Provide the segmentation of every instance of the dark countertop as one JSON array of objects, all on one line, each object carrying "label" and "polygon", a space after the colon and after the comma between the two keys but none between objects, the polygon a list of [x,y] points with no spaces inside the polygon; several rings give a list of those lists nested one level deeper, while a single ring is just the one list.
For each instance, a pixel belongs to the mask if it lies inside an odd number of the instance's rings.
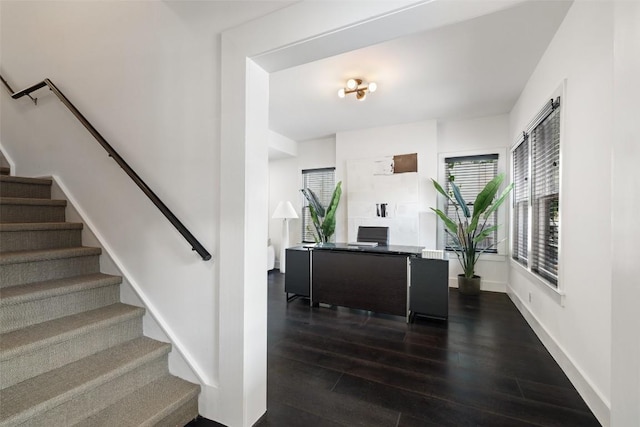
[{"label": "dark countertop", "polygon": [[345,243],[318,243],[314,244],[297,246],[296,249],[326,250],[333,251],[340,251],[357,252],[372,253],[389,254],[415,256],[421,256],[423,247],[415,246],[390,245],[386,246],[380,245],[374,247],[368,246],[362,246],[352,245]]}]

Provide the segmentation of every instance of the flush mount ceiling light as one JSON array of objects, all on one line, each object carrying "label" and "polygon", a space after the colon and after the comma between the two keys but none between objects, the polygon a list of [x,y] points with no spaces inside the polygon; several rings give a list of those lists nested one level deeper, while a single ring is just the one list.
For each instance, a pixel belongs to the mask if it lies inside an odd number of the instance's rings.
[{"label": "flush mount ceiling light", "polygon": [[363,101],[366,97],[368,92],[371,93],[375,92],[377,88],[377,84],[374,82],[364,83],[363,80],[358,78],[354,79],[352,78],[347,81],[345,88],[341,88],[338,92],[338,96],[343,99],[347,94],[354,93],[356,94],[356,99]]}]

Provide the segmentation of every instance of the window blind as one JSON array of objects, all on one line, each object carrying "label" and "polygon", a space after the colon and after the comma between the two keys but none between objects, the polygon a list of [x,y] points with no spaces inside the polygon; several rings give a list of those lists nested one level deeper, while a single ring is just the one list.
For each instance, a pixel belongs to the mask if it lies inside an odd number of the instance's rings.
[{"label": "window blind", "polygon": [[531,133],[532,145],[532,185],[531,190],[533,222],[532,226],[532,250],[533,254],[531,268],[535,272],[557,286],[559,229],[559,198],[560,184],[559,179],[560,159],[559,155],[560,139],[560,108],[555,108],[550,114],[535,127]]},{"label": "window blind", "polygon": [[528,254],[528,237],[529,233],[528,229],[529,219],[529,136],[523,133],[523,139],[513,152],[513,180],[514,184],[513,197],[513,227],[512,258],[525,265],[527,264]]},{"label": "window blind", "polygon": [[[449,194],[453,193],[450,183],[453,182],[459,187],[462,196],[466,202],[472,216],[473,214],[473,204],[477,196],[485,186],[489,182],[497,175],[498,169],[498,154],[490,154],[486,155],[455,157],[445,158],[445,169],[446,177],[445,190]],[[497,243],[497,231],[495,231],[477,248],[481,250],[488,248],[485,252],[497,252],[496,248],[491,247]],[[452,218],[456,218],[455,205],[447,199],[446,214]],[[487,228],[497,224],[497,211],[487,220],[486,227]],[[447,233],[445,244],[446,249],[451,249],[454,244],[450,236]]]},{"label": "window blind", "polygon": [[[329,205],[335,186],[335,168],[323,168],[319,169],[310,169],[302,170],[302,184],[303,188],[309,188],[316,194],[321,204],[326,207]],[[302,238],[303,242],[315,242],[315,229],[311,217],[307,199],[302,194]]]},{"label": "window blind", "polygon": [[529,124],[516,144],[512,152],[514,192],[512,198],[513,203],[512,220],[514,227],[512,235],[512,258],[525,266],[532,272],[546,280],[551,286],[558,287],[559,237],[560,222],[559,218],[560,166],[560,96],[547,102]]}]

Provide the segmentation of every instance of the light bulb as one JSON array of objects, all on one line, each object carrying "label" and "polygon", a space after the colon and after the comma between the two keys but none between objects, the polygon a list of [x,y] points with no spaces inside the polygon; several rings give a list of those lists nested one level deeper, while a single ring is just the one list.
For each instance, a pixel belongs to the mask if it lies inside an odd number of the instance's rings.
[{"label": "light bulb", "polygon": [[376,91],[377,89],[377,84],[374,82],[370,82],[368,85],[368,91],[372,93]]},{"label": "light bulb", "polygon": [[339,98],[344,98],[345,96],[345,90],[346,89],[343,88],[339,89],[338,94]]},{"label": "light bulb", "polygon": [[357,86],[357,81],[354,79],[349,79],[347,82],[347,88],[351,90],[355,89]]}]

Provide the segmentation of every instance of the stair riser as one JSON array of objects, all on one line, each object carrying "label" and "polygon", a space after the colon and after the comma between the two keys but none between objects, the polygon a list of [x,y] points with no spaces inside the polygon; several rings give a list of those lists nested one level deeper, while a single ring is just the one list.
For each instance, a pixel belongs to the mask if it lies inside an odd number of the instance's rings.
[{"label": "stair riser", "polygon": [[156,425],[161,426],[183,426],[187,424],[198,416],[198,397],[196,396],[175,410],[171,414]]},{"label": "stair riser", "polygon": [[164,375],[168,374],[168,361],[166,355],[127,372],[124,372],[118,377],[101,384],[91,390],[80,391],[71,399],[65,401],[49,410],[37,413],[23,424],[16,423],[11,425],[30,426],[37,427],[41,426],[54,427],[67,427],[105,408],[120,399],[124,396]]},{"label": "stair riser", "polygon": [[93,256],[86,256],[31,262],[2,265],[2,275],[0,275],[0,288],[48,280],[65,278],[85,274],[97,273],[99,270],[99,255]]},{"label": "stair riser", "polygon": [[4,333],[47,321],[111,305],[119,301],[119,284],[79,291],[53,297],[0,307],[0,333]]},{"label": "stair riser", "polygon": [[81,229],[74,229],[70,230],[50,230],[22,231],[0,232],[0,252],[47,249],[56,248],[65,248],[81,246]]},{"label": "stair riser", "polygon": [[198,407],[198,400],[197,395],[175,410],[168,416],[161,421],[153,425],[162,426],[183,426],[187,424],[198,416],[199,412]]},{"label": "stair riser", "polygon": [[94,427],[131,426],[143,427],[162,426],[185,426],[198,415],[197,403],[200,387],[171,376],[166,376],[145,386],[132,395],[126,396],[108,408],[74,425],[73,427]]},{"label": "stair riser", "polygon": [[16,354],[14,358],[2,361],[3,373],[0,377],[0,390],[64,365],[68,364],[111,347],[138,337],[142,335],[142,321],[140,315],[115,324],[96,329],[64,341],[24,354]]},{"label": "stair riser", "polygon": [[51,185],[33,184],[13,182],[2,182],[0,185],[0,197],[36,198],[39,199],[51,199]]},{"label": "stair riser", "polygon": [[65,206],[49,206],[27,205],[3,204],[0,207],[0,220],[4,223],[22,223],[45,222],[65,222]]}]

